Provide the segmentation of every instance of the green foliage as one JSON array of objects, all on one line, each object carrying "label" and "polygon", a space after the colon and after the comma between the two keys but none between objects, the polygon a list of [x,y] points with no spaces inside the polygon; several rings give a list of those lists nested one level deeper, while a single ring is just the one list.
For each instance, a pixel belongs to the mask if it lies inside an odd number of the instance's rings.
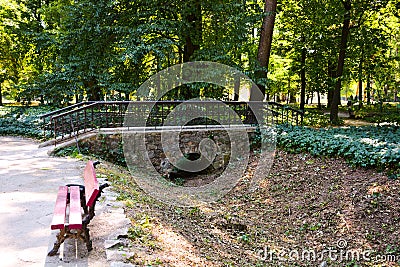
[{"label": "green foliage", "polygon": [[400,108],[398,108],[392,105],[388,104],[384,105],[377,104],[373,105],[368,105],[364,106],[360,109],[359,110],[355,109],[355,113],[356,117],[372,123],[385,123],[383,122],[390,123],[400,125]]},{"label": "green foliage", "polygon": [[51,133],[49,132],[43,133],[42,125],[42,121],[40,119],[40,115],[50,111],[52,109],[48,107],[10,107],[0,106],[0,135],[17,135],[36,138],[41,139],[50,137]]},{"label": "green foliage", "polygon": [[94,157],[108,161],[119,165],[120,166],[126,167],[126,163],[124,154],[123,149],[123,145],[121,141],[117,142],[109,139],[107,135],[98,135],[98,143],[93,144],[89,142],[80,141],[78,144],[79,146],[79,151],[76,145],[68,147],[63,147],[56,149],[55,154],[56,156],[65,157],[67,156],[77,158],[82,158],[82,155],[86,155]]},{"label": "green foliage", "polygon": [[344,157],[352,166],[372,167],[400,174],[400,128],[397,126],[375,126],[353,127],[318,129],[314,129],[306,127],[297,127],[278,125],[278,132],[277,145],[287,151],[296,153],[307,152],[315,156]]},{"label": "green foliage", "polygon": [[173,183],[178,186],[182,186],[184,185],[186,180],[184,178],[178,177],[176,178],[174,178]]},{"label": "green foliage", "polygon": [[364,117],[364,120],[368,121],[366,122],[377,123],[386,123],[384,122],[391,123],[395,123],[398,125],[400,125],[400,114],[387,113],[385,114],[379,114],[379,116],[368,116]]},{"label": "green foliage", "polygon": [[[81,153],[78,149],[76,146],[71,146],[69,147],[57,148],[55,151],[55,155],[61,157],[66,157],[68,156],[74,158],[78,158],[78,159],[82,158],[82,154]],[[88,150],[87,152],[86,150],[82,152],[83,154],[87,154]]]},{"label": "green foliage", "polygon": [[[188,61],[204,60],[219,62],[236,68],[253,78],[257,68],[256,60],[262,17],[264,1],[235,1],[191,0],[185,2],[174,0],[168,2],[157,0],[120,1],[62,0],[43,1],[35,0],[0,0],[0,89],[7,98],[17,99],[22,98],[28,101],[40,100],[55,106],[65,106],[73,100],[106,100],[136,99],[136,90],[145,80],[158,71],[184,61],[190,38],[195,48]],[[336,68],[339,39],[344,10],[340,2],[334,1],[285,0],[278,3],[275,32],[271,59],[268,68],[268,80],[263,78],[254,82],[267,85],[267,93],[279,97],[290,94],[292,101],[298,93],[300,80],[298,76],[303,66],[306,72],[306,93],[317,92],[326,93],[336,82],[329,68]],[[394,0],[370,2],[366,1],[352,1],[351,20],[351,37],[348,44],[345,72],[341,80],[348,85],[360,77],[365,81],[370,74],[374,83],[373,93],[375,98],[393,98],[399,79],[399,58],[397,53],[400,33],[398,9]],[[172,99],[185,99],[197,95],[222,99],[231,98],[233,89],[219,88],[189,85],[165,97]],[[299,63],[303,49],[307,51],[305,67]],[[200,17],[195,23],[191,20],[192,15]],[[361,72],[357,66],[363,61]]]},{"label": "green foliage", "polygon": [[[321,111],[314,109],[306,109],[304,115],[303,124],[304,126],[321,127],[326,127],[331,125],[330,118],[329,120],[329,115],[324,114],[323,111]],[[339,125],[343,125],[344,122],[343,119],[339,118]]]}]

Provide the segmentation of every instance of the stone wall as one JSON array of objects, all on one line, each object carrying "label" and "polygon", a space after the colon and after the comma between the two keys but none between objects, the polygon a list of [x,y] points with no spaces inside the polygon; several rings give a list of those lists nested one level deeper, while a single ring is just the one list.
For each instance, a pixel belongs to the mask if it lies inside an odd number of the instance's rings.
[{"label": "stone wall", "polygon": [[[222,129],[181,130],[178,135],[175,131],[175,139],[169,136],[161,142],[161,131],[151,131],[145,133],[145,139],[143,151],[139,149],[131,151],[125,151],[125,156],[129,157],[131,162],[133,158],[138,161],[145,161],[150,160],[157,171],[163,174],[171,166],[166,163],[166,158],[178,160],[174,152],[170,148],[179,143],[180,152],[185,155],[189,153],[205,153],[204,147],[207,147],[207,144],[211,144],[216,152],[212,165],[214,169],[224,168],[229,161],[231,153],[231,146],[235,146],[235,149],[245,149],[246,142],[240,141],[243,139],[252,140],[254,136],[254,129],[247,129],[247,136],[243,136],[243,131],[235,133],[235,131],[228,132]],[[122,133],[108,133],[106,134],[99,134],[80,141],[80,148],[87,153],[96,155],[110,161],[124,166],[125,160],[122,142]],[[143,138],[143,134],[132,132],[126,140],[137,140]],[[128,146],[135,146],[137,141],[135,141]],[[232,144],[231,141],[232,138],[237,141]],[[201,145],[203,141],[206,145]]]}]

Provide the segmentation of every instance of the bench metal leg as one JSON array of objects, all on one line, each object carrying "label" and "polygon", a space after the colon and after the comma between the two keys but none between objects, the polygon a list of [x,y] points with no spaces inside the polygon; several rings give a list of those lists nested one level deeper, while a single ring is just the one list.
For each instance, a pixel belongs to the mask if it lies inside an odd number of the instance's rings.
[{"label": "bench metal leg", "polygon": [[54,244],[53,248],[48,254],[48,256],[53,256],[57,254],[60,247],[63,242],[65,241],[66,237],[66,229],[64,228],[65,229],[61,229],[59,233],[57,235],[57,239],[55,243]]},{"label": "bench metal leg", "polygon": [[87,246],[88,252],[92,250],[92,243],[90,239],[89,230],[87,227],[87,225],[83,225],[83,229],[72,232],[66,227],[65,228],[60,230],[60,231],[57,235],[57,239],[52,250],[48,253],[48,256],[53,256],[57,254],[59,249],[61,245],[65,240],[70,238],[75,239],[79,239],[85,242],[86,246]]},{"label": "bench metal leg", "polygon": [[84,240],[86,244],[88,252],[92,250],[93,249],[92,245],[92,241],[90,239],[89,229],[86,224],[85,226],[84,224],[83,228]]}]

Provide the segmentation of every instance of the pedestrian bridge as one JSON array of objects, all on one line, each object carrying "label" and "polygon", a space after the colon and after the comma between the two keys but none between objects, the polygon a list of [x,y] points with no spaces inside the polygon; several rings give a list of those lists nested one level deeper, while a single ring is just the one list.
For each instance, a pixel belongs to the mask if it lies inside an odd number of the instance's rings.
[{"label": "pedestrian bridge", "polygon": [[[236,127],[240,126],[253,127],[260,125],[268,125],[285,123],[295,125],[301,125],[303,121],[303,112],[275,102],[248,102],[226,101],[88,101],[73,105],[42,115],[43,125],[45,134],[53,137],[55,144],[63,142],[98,129],[116,129],[122,127],[132,129],[161,130],[170,127],[192,129],[206,128],[210,129],[224,127]],[[174,116],[175,110],[179,110]]]}]

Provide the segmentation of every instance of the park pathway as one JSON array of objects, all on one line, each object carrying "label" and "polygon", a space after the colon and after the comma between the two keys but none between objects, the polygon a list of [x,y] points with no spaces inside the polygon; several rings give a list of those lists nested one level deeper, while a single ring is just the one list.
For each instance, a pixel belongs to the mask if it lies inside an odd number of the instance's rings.
[{"label": "park pathway", "polygon": [[0,137],[0,255],[0,266],[44,266],[51,236],[50,224],[58,186],[67,183],[75,183],[81,180],[80,176],[84,163],[74,159],[56,158],[47,156],[47,149],[38,149],[38,143],[29,139],[14,137]]},{"label": "park pathway", "polygon": [[[0,137],[0,267],[29,266],[119,266],[134,266],[123,262],[129,253],[120,249],[121,238],[127,235],[130,221],[124,214],[123,203],[116,201],[117,197],[111,188],[107,188],[96,206],[96,215],[89,225],[94,249],[88,254],[85,245],[80,241],[76,243],[72,239],[65,241],[64,250],[59,255],[47,258],[47,252],[51,249],[56,237],[57,231],[51,231],[50,227],[58,186],[73,183],[82,183],[81,177],[85,162],[74,159],[48,157],[46,148],[38,148],[38,143],[32,140],[18,137]],[[104,178],[99,178],[99,183],[105,183]]]}]

